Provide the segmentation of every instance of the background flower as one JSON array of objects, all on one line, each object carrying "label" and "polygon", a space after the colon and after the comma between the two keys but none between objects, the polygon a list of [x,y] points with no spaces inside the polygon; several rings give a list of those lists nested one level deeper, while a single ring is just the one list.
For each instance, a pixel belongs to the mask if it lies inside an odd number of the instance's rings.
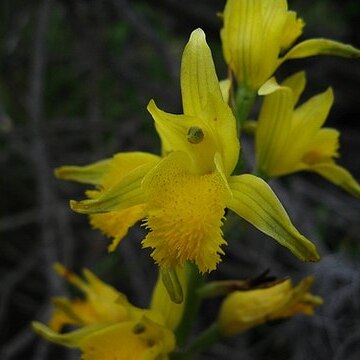
[{"label": "background flower", "polygon": [[[64,284],[52,272],[52,262],[57,260],[76,270],[89,266],[107,282],[121,287],[131,300],[144,307],[155,282],[155,269],[148,253],[141,250],[140,240],[144,237],[144,229],[133,227],[119,252],[108,255],[105,235],[91,230],[86,217],[68,211],[68,199],[78,197],[85,187],[55,180],[52,169],[63,164],[87,164],[121,151],[160,151],[159,142],[145,108],[151,98],[155,98],[159,107],[176,114],[181,111],[178,71],[182,51],[191,31],[200,26],[207,32],[220,78],[225,78],[227,74],[219,42],[220,20],[214,15],[223,10],[225,1],[191,0],[174,1],[170,0],[64,1],[27,1],[13,0],[2,2],[0,11],[2,40],[0,70],[1,83],[0,98],[0,195],[0,250],[2,287],[0,291],[1,355],[2,359],[63,359],[75,355],[69,350],[51,346],[31,332],[29,324],[34,318],[47,320],[49,297],[64,295]],[[299,278],[311,270],[317,278],[314,291],[327,300],[314,317],[301,317],[276,325],[266,325],[221,346],[212,348],[205,356],[212,357],[241,353],[244,359],[263,359],[272,354],[276,357],[281,349],[284,359],[313,358],[315,346],[317,360],[333,358],[348,359],[359,357],[357,346],[360,337],[357,331],[359,287],[358,247],[360,230],[358,202],[315,174],[301,173],[272,184],[297,226],[312,237],[321,248],[322,261],[314,266],[304,265],[285,250],[255,230],[243,228],[235,216],[228,215],[226,226],[229,256],[213,277],[230,278],[235,273],[240,277],[251,277],[269,267],[276,275],[287,274]],[[322,91],[331,84],[338,97],[329,117],[329,126],[338,128],[342,135],[342,164],[359,179],[360,160],[352,154],[359,152],[359,129],[358,86],[360,77],[358,61],[331,57],[316,57],[285,62],[277,74],[280,81],[289,75],[306,67],[309,85],[303,99]],[[360,46],[358,1],[352,0],[293,0],[290,7],[306,20],[304,38],[325,37]],[[204,326],[215,311],[210,304],[199,320],[199,326]],[[250,164],[252,156],[246,136],[242,141],[243,157]]]}]

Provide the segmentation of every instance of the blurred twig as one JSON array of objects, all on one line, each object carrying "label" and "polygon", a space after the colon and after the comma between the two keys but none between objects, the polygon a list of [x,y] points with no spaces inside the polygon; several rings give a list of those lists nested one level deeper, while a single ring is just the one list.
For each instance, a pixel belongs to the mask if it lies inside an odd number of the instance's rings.
[{"label": "blurred twig", "polygon": [[21,259],[20,264],[12,272],[8,273],[5,277],[1,279],[1,285],[2,283],[0,294],[1,294],[0,303],[0,327],[3,328],[4,327],[7,314],[6,313],[10,299],[17,285],[27,276],[30,271],[37,263],[39,259],[39,249],[36,249],[36,251],[31,251],[25,258]]},{"label": "blurred twig", "polygon": [[39,215],[37,209],[31,209],[31,210],[20,212],[20,213],[0,218],[0,232],[4,232],[21,227],[22,226],[37,222],[39,219]]},{"label": "blurred twig", "polygon": [[177,79],[179,71],[178,72],[177,63],[170,52],[167,44],[159,37],[158,33],[153,30],[153,28],[144,17],[133,9],[132,3],[126,0],[112,0],[113,3],[118,12],[118,15],[126,22],[132,25],[132,26],[139,36],[148,40],[161,55],[168,72],[172,79]]}]

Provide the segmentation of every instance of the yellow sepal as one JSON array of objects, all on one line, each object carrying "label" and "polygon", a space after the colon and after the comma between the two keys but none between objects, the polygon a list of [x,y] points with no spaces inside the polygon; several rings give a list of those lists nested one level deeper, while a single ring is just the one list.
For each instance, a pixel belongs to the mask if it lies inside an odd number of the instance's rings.
[{"label": "yellow sepal", "polygon": [[231,176],[229,183],[230,187],[233,193],[233,199],[228,203],[228,207],[253,225],[261,231],[270,236],[280,244],[287,248],[300,259],[304,261],[318,261],[319,257],[315,245],[302,235],[298,231],[291,222],[285,210],[279,200],[265,181],[253,175],[246,174],[238,176]]},{"label": "yellow sepal", "polygon": [[284,57],[280,59],[280,63],[286,60],[291,59],[296,59],[308,57],[318,55],[332,55],[351,58],[356,58],[360,57],[360,50],[348,44],[343,44],[343,43],[327,39],[312,39],[304,41],[293,47]]},{"label": "yellow sepal", "polygon": [[55,169],[55,173],[56,177],[60,179],[74,181],[87,184],[99,185],[104,175],[108,169],[112,159],[105,159],[89,165],[83,166],[63,166]]}]

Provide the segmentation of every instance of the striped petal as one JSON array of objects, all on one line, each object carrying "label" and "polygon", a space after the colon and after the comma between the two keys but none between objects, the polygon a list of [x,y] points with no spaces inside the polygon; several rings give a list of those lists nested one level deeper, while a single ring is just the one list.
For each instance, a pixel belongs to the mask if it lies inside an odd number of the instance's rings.
[{"label": "striped petal", "polygon": [[205,34],[201,29],[193,31],[183,53],[181,68],[181,88],[184,114],[194,116],[199,116],[209,100],[209,93],[218,98],[222,97],[210,49],[206,43]]},{"label": "striped petal", "polygon": [[239,84],[252,89],[258,89],[271,75],[275,70],[277,66],[280,49],[281,38],[285,24],[287,20],[287,4],[285,0],[271,0],[267,1],[259,0],[227,0],[223,15],[224,21],[224,25],[221,31],[221,36],[223,47],[224,57],[229,66],[235,74]]},{"label": "striped petal", "polygon": [[280,62],[284,62],[285,60],[303,58],[318,55],[332,55],[350,58],[356,58],[360,57],[360,50],[348,44],[344,44],[333,40],[318,38],[320,39],[312,39],[304,41],[293,47],[284,57],[280,59]]},{"label": "striped petal", "polygon": [[313,171],[324,177],[329,181],[338,186],[339,186],[349,193],[359,198],[360,198],[360,185],[349,172],[349,171],[342,167],[332,162],[324,163],[315,164],[308,169]]},{"label": "striped petal", "polygon": [[288,140],[291,128],[291,123],[293,108],[293,95],[290,88],[278,85],[274,80],[270,80],[259,89],[259,94],[268,94],[265,98],[262,106],[256,131],[256,154],[257,168],[259,173],[269,176],[274,175],[274,170],[279,164],[284,157],[285,146]]},{"label": "striped petal", "polygon": [[101,180],[108,169],[112,159],[106,159],[84,166],[63,166],[56,169],[55,172],[56,177],[60,179],[73,181],[81,183],[96,185],[100,184]]},{"label": "striped petal", "polygon": [[85,214],[105,213],[111,211],[117,211],[126,209],[144,203],[145,199],[145,195],[141,187],[141,183],[145,175],[154,167],[158,160],[144,164],[137,167],[124,177],[116,184],[109,189],[103,192],[96,198],[79,201],[72,200],[69,204],[74,211]]},{"label": "striped petal", "polygon": [[333,93],[330,87],[326,91],[311,98],[294,111],[292,119],[292,126],[291,133],[288,138],[288,144],[283,166],[284,170],[288,167],[289,173],[292,165],[299,163],[304,155],[311,145],[314,138],[327,118],[333,103],[334,98]]},{"label": "striped petal", "polygon": [[275,239],[280,244],[287,248],[300,259],[306,261],[319,261],[319,256],[313,243],[300,234],[291,222],[285,210],[276,196],[266,182],[256,176],[245,174],[246,175],[235,176],[231,177],[229,183],[233,193],[233,199],[228,203],[228,207],[253,225],[261,231]]},{"label": "striped petal", "polygon": [[304,71],[300,71],[286,78],[281,84],[281,85],[285,87],[289,87],[292,91],[293,95],[293,106],[295,107],[299,100],[299,99],[303,92],[306,84],[306,76]]},{"label": "striped petal", "polygon": [[287,18],[286,23],[283,30],[281,41],[281,49],[282,51],[288,49],[298,37],[302,34],[302,30],[305,25],[303,19],[299,18],[297,18],[297,16],[296,12],[290,11],[287,14]]}]

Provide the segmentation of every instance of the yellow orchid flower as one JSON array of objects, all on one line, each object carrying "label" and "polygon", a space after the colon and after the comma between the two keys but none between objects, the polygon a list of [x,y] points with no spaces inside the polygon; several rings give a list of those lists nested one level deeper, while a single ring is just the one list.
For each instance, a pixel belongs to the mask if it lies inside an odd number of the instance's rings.
[{"label": "yellow orchid flower", "polygon": [[271,320],[287,318],[292,316],[297,313],[302,313],[308,315],[312,315],[314,311],[314,307],[323,303],[321,298],[310,293],[308,291],[314,280],[312,277],[307,277],[300,282],[298,286],[293,287],[290,279],[281,282],[268,288],[260,288],[255,290],[243,291],[236,291],[226,297],[221,306],[218,318],[218,326],[221,334],[228,336],[232,336],[264,323]]},{"label": "yellow orchid flower", "polygon": [[[125,296],[112,287],[104,283],[88,270],[84,270],[85,281],[58,263],[55,268],[57,272],[84,293],[85,299],[70,300],[66,298],[59,298],[53,299],[55,309],[49,322],[49,327],[37,322],[32,323],[34,330],[40,335],[50,341],[64,346],[80,348],[83,354],[82,359],[94,360],[103,359],[142,359],[146,360],[155,359],[167,359],[169,353],[175,349],[175,337],[173,333],[180,321],[183,309],[183,305],[174,304],[169,298],[160,280],[158,280],[153,297],[153,302],[150,309],[140,309],[129,303]],[[68,333],[60,333],[63,327],[70,324],[81,328]],[[183,272],[180,279],[184,280]]]},{"label": "yellow orchid flower", "polygon": [[267,176],[279,176],[303,170],[315,172],[354,195],[360,198],[360,185],[347,170],[336,164],[334,159],[339,156],[338,150],[339,146],[339,132],[331,128],[322,127],[333,103],[333,93],[331,87],[322,93],[315,96],[296,108],[298,100],[304,89],[306,81],[305,72],[299,72],[288,78],[279,86],[273,77],[259,89],[259,94],[266,95],[260,113],[256,131],[256,155],[258,172]]},{"label": "yellow orchid flower", "polygon": [[224,24],[221,33],[224,57],[228,65],[233,72],[239,84],[251,90],[256,90],[267,80],[283,62],[289,59],[295,59],[319,55],[336,55],[346,57],[360,57],[360,51],[349,45],[322,38],[307,40],[291,47],[295,40],[301,35],[304,22],[301,18],[297,18],[297,13],[288,10],[287,0],[227,0],[223,15]]},{"label": "yellow orchid flower", "polygon": [[226,244],[221,231],[225,208],[229,208],[259,229],[289,249],[302,260],[315,261],[319,259],[315,246],[296,230],[278,199],[267,184],[258,177],[247,174],[236,176],[231,175],[237,163],[239,155],[239,143],[236,130],[236,122],[231,110],[222,96],[211,53],[202,30],[198,29],[193,32],[183,54],[181,70],[181,88],[184,114],[179,115],[169,114],[157,108],[154,101],[150,101],[148,109],[154,119],[156,129],[162,141],[163,157],[142,153],[129,153],[117,154],[111,160],[107,160],[84,167],[64,167],[56,170],[59,178],[83,181],[89,176],[89,183],[97,185],[98,189],[87,193],[91,199],[71,203],[72,208],[79,213],[92,214],[93,224],[115,238],[114,249],[128,228],[139,219],[145,218],[145,224],[149,232],[142,243],[144,248],[153,248],[152,256],[162,268],[168,269],[184,266],[186,261],[194,262],[202,273],[215,269],[223,251],[221,247]]}]

